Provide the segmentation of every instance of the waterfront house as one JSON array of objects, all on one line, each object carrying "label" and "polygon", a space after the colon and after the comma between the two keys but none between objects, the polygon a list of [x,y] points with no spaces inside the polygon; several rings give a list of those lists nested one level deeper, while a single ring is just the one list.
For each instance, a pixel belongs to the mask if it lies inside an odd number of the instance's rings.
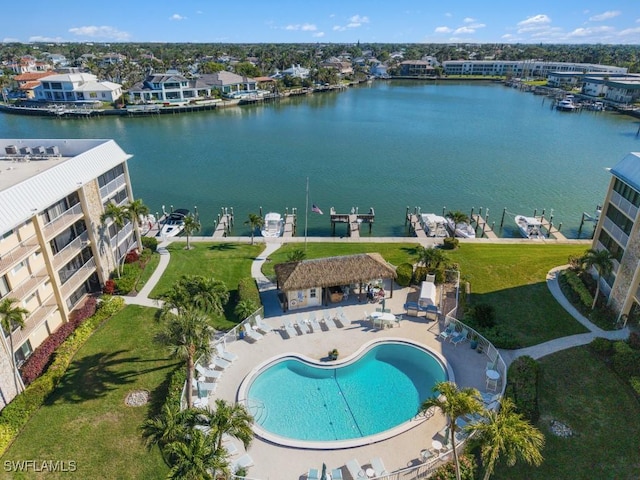
[{"label": "waterfront house", "polygon": [[400,76],[411,76],[413,77],[418,76],[422,77],[427,76],[435,76],[436,71],[429,61],[423,60],[407,60],[400,63]]},{"label": "waterfront house", "polygon": [[95,75],[87,73],[70,73],[66,74],[54,74],[40,79],[40,85],[34,88],[35,95],[35,99],[45,102],[82,103],[93,102],[114,102],[122,96],[122,88],[120,84],[106,81],[98,81]]},{"label": "waterfront house", "polygon": [[176,71],[169,71],[164,73],[150,74],[143,81],[136,84],[128,90],[129,100],[132,103],[138,103],[159,102],[163,103],[184,102],[198,97],[197,88],[185,77]]},{"label": "waterfront house", "polygon": [[119,231],[110,219],[102,228],[101,216],[106,205],[113,202],[121,206],[133,199],[127,164],[130,157],[112,140],[42,139],[0,139],[0,291],[0,298],[17,299],[17,305],[28,310],[24,328],[15,328],[10,332],[4,332],[0,341],[0,410],[23,389],[18,375],[14,377],[11,355],[18,368],[44,340],[70,319],[70,314],[88,294],[99,292],[118,262],[132,249],[138,246],[132,223],[127,221]]},{"label": "waterfront house", "polygon": [[349,75],[353,74],[353,68],[351,62],[342,60],[336,57],[332,57],[324,61],[319,65],[324,68],[328,68],[336,70],[337,73],[342,76]]},{"label": "waterfront house", "polygon": [[289,68],[281,71],[279,71],[272,75],[271,74],[272,78],[282,78],[286,76],[290,76],[296,78],[304,79],[308,78],[310,74],[310,70],[308,68],[302,67],[298,64],[299,65],[293,65]]},{"label": "waterfront house", "polygon": [[35,88],[40,85],[40,79],[54,74],[54,72],[48,71],[46,72],[32,72],[16,75],[13,79],[17,84],[13,89],[18,91],[20,98],[32,99],[35,98]]},{"label": "waterfront house", "polygon": [[211,74],[204,74],[199,77],[200,81],[211,88],[219,90],[224,95],[228,95],[236,92],[245,91],[253,91],[257,90],[257,82],[255,79],[233,73],[226,71],[222,71]]},{"label": "waterfront house", "polygon": [[[281,302],[285,311],[318,306],[343,300],[345,294],[363,294],[363,285],[376,280],[394,279],[396,275],[395,267],[390,264],[378,253],[349,255],[282,263],[274,266],[277,282],[277,286],[281,293]],[[393,289],[393,281],[389,287],[392,295]]]}]

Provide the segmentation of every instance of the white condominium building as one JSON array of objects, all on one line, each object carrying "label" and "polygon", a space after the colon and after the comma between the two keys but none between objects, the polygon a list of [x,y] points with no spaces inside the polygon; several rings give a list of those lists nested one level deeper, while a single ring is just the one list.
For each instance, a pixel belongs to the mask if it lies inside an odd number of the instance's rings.
[{"label": "white condominium building", "polygon": [[70,312],[90,293],[99,291],[118,261],[137,244],[132,225],[127,222],[117,235],[116,225],[108,219],[103,227],[100,217],[107,203],[125,204],[133,199],[127,165],[128,155],[112,140],[0,139],[0,299],[7,297],[17,299],[16,305],[28,310],[24,328],[15,327],[11,332],[3,331],[0,346],[0,409],[6,405],[23,387],[13,367],[18,368],[39,345],[69,318]]}]

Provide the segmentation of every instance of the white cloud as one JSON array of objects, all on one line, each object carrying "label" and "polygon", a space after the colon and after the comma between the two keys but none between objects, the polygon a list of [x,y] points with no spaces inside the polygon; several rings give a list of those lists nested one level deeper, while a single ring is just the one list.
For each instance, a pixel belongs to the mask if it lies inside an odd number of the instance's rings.
[{"label": "white cloud", "polygon": [[323,32],[314,32],[312,36],[316,38],[320,38],[325,36],[325,33]]},{"label": "white cloud", "polygon": [[65,42],[64,38],[58,37],[36,36],[32,36],[27,40],[30,42],[37,42],[58,43]]},{"label": "white cloud", "polygon": [[445,17],[451,17],[453,16],[452,13],[448,12],[446,14],[445,12]]},{"label": "white cloud", "polygon": [[453,32],[455,34],[453,35],[466,34],[470,34],[475,33],[475,29],[471,28],[464,26],[466,27],[461,27],[457,29]]},{"label": "white cloud", "polygon": [[170,20],[179,21],[187,19],[187,17],[176,13],[169,17]]},{"label": "white cloud", "polygon": [[607,11],[600,14],[592,16],[588,19],[591,21],[604,21],[618,16],[622,13],[619,11]]},{"label": "white cloud", "polygon": [[20,41],[20,40],[16,38],[6,37],[3,40],[2,38],[2,43],[19,43]]},{"label": "white cloud", "polygon": [[611,33],[615,30],[611,27],[603,26],[602,27],[582,28],[577,28],[571,32],[567,36],[568,38],[583,37],[591,37],[595,35],[600,35],[604,33]]},{"label": "white cloud", "polygon": [[475,19],[470,17],[467,17],[463,19],[463,23],[472,23],[476,21]]},{"label": "white cloud", "polygon": [[354,15],[349,19],[351,23],[356,23],[360,24],[369,23],[369,18],[366,16]]},{"label": "white cloud", "polygon": [[517,25],[521,27],[536,26],[545,25],[551,23],[551,19],[546,15],[540,14],[532,17],[527,18],[527,19],[520,22],[519,21]]},{"label": "white cloud", "polygon": [[202,12],[204,11],[198,10],[197,9],[196,14],[200,15],[204,13]]},{"label": "white cloud", "polygon": [[345,31],[347,28],[348,27],[336,25],[332,27],[333,32],[334,31]]},{"label": "white cloud", "polygon": [[358,28],[365,24],[369,23],[369,17],[365,16],[358,15],[354,15],[349,18],[349,22],[346,26],[337,25],[333,27],[333,31],[344,31],[348,29]]},{"label": "white cloud", "polygon": [[87,37],[120,41],[125,41],[129,40],[131,36],[128,32],[124,32],[110,26],[84,26],[71,28],[68,31],[74,35]]},{"label": "white cloud", "polygon": [[316,31],[318,27],[314,24],[310,24],[306,23],[304,24],[291,24],[284,27],[285,30],[294,31]]},{"label": "white cloud", "polygon": [[623,30],[618,33],[620,36],[624,36],[640,34],[640,27],[636,27],[638,28],[631,28]]},{"label": "white cloud", "polygon": [[438,27],[433,31],[436,33],[449,33],[453,31],[451,28],[444,26],[440,26],[442,27]]}]

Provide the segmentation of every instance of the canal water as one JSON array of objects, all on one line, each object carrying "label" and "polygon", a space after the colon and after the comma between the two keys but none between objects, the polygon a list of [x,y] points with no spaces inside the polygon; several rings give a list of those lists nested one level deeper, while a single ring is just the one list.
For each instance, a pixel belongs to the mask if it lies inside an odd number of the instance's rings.
[{"label": "canal water", "polygon": [[[582,212],[593,213],[605,194],[610,177],[605,168],[613,166],[629,152],[640,150],[637,119],[609,112],[560,113],[552,109],[550,99],[492,83],[475,84],[431,83],[392,81],[351,88],[339,93],[322,93],[261,105],[234,107],[209,112],[130,118],[59,119],[0,114],[0,134],[6,138],[114,138],[132,158],[129,162],[135,197],[143,199],[153,212],[171,208],[197,208],[205,235],[212,233],[214,220],[222,207],[233,207],[237,219],[233,235],[248,235],[248,228],[242,224],[250,213],[299,209],[299,236],[304,232],[306,181],[309,177],[309,197],[325,214],[308,213],[309,236],[330,235],[329,209],[334,206],[338,213],[375,208],[374,236],[406,236],[404,221],[406,208],[438,213],[447,210],[489,209],[489,224],[495,221],[497,231],[504,207],[508,211],[501,237],[519,236],[512,217],[516,214],[551,213],[566,236],[576,238]],[[347,227],[338,224],[337,235],[344,235]]]}]

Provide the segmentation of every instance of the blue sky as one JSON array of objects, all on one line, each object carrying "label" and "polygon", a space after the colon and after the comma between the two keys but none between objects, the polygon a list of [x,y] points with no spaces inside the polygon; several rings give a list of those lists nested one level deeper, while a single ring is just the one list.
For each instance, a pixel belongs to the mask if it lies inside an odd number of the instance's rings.
[{"label": "blue sky", "polygon": [[27,9],[21,2],[12,1],[3,6],[3,20],[0,38],[6,42],[159,42],[302,43],[326,42],[339,43],[361,42],[418,43],[583,43],[640,44],[640,0],[540,0],[535,2],[459,0],[440,1],[418,0],[371,1],[355,0],[259,0],[231,1],[205,0],[158,1],[153,2],[114,0],[103,2],[65,0],[56,2],[49,0],[29,0]]}]

